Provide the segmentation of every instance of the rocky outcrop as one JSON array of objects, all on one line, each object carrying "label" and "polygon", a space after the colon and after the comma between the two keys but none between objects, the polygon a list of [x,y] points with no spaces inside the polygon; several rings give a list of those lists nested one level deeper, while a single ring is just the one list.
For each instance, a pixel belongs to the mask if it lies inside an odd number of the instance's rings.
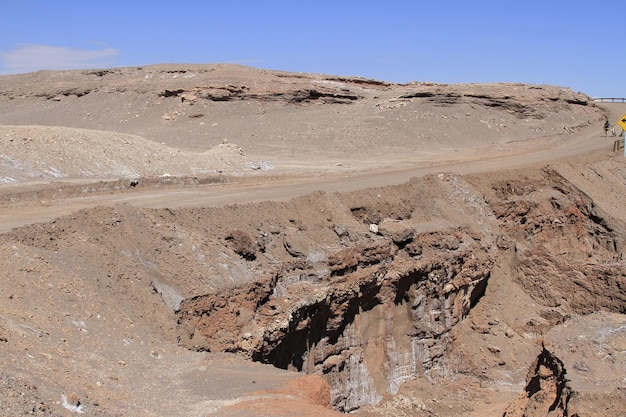
[{"label": "rocky outcrop", "polygon": [[548,306],[571,312],[587,314],[599,309],[626,314],[626,294],[622,288],[626,274],[620,261],[624,260],[626,238],[623,226],[596,207],[589,197],[575,188],[553,170],[544,169],[542,182],[530,180],[526,182],[495,184],[494,189],[500,199],[490,204],[508,237],[515,241],[516,260],[515,265],[519,282],[531,296]]},{"label": "rocky outcrop", "polygon": [[[624,225],[596,208],[588,197],[552,169],[500,177],[461,177],[441,173],[396,186],[341,194],[315,193],[287,202],[195,209],[161,210],[139,209],[128,204],[84,210],[47,224],[29,225],[6,235],[15,247],[27,247],[44,255],[72,259],[86,254],[98,265],[84,274],[96,288],[93,293],[133,294],[142,290],[153,305],[168,308],[158,324],[183,346],[196,351],[229,352],[281,368],[323,377],[330,387],[330,402],[336,410],[350,411],[397,392],[403,384],[414,379],[439,380],[466,372],[486,380],[492,375],[475,366],[458,366],[447,355],[464,341],[455,339],[455,329],[480,306],[497,270],[511,276],[508,282],[523,287],[525,311],[515,320],[473,317],[466,327],[479,334],[502,333],[504,344],[486,344],[484,364],[498,367],[503,373],[515,366],[515,343],[534,343],[578,313],[596,310],[620,312],[624,304],[623,269]],[[572,407],[557,364],[546,353],[534,368],[523,398],[543,404]],[[143,314],[153,320],[155,310],[142,305]],[[529,360],[515,367],[526,370]],[[503,302],[513,302],[518,293]],[[11,342],[11,334],[1,336]]]},{"label": "rocky outcrop", "polygon": [[[624,304],[623,273],[619,263],[624,237],[611,219],[592,204],[591,200],[552,170],[546,169],[520,182],[493,180],[481,203],[470,185],[453,176],[436,176],[450,191],[452,209],[457,210],[459,200],[478,218],[479,229],[439,225],[433,228],[416,221],[415,207],[403,198],[393,204],[388,201],[373,205],[365,201],[350,205],[350,215],[370,231],[367,239],[359,238],[352,225],[334,224],[331,228],[345,245],[311,259],[305,237],[307,232],[315,233],[296,221],[297,231],[286,231],[282,246],[291,258],[268,270],[254,281],[214,293],[188,298],[182,304],[179,314],[180,342],[195,350],[238,352],[258,361],[311,374],[323,375],[330,384],[333,408],[346,412],[376,402],[388,393],[394,394],[404,382],[422,375],[443,375],[446,371],[443,359],[450,341],[450,331],[480,299],[488,283],[495,257],[502,251],[512,253],[514,277],[544,307],[542,323],[532,321],[517,331],[541,335],[574,313],[583,313],[599,309],[620,312]],[[540,391],[535,387],[547,378],[542,370],[548,362],[559,364],[546,353],[535,370],[539,379],[528,383],[533,395]],[[567,398],[560,369],[551,368],[559,398]],[[240,245],[252,246],[252,240],[239,233]]]},{"label": "rocky outcrop", "polygon": [[193,104],[201,100],[220,102],[235,100],[253,100],[262,102],[279,101],[295,104],[296,103],[305,103],[318,101],[324,103],[346,104],[358,100],[360,97],[354,94],[339,93],[335,91],[327,89],[296,89],[278,93],[274,92],[251,91],[249,87],[229,85],[225,86],[218,85],[214,86],[209,86],[195,87],[191,89],[165,90],[158,95],[161,97],[179,97],[182,103],[187,102]]},{"label": "rocky outcrop", "polygon": [[[469,312],[472,305],[478,301],[487,284],[491,262],[485,249],[460,228],[433,233],[415,234],[401,250],[391,239],[380,237],[367,244],[356,245],[328,256],[328,273],[315,282],[304,279],[293,280],[294,275],[306,276],[310,266],[303,262],[287,263],[279,270],[258,280],[254,284],[235,288],[225,293],[199,296],[185,301],[181,307],[180,324],[185,331],[180,341],[194,350],[242,352],[255,360],[273,364],[278,367],[326,376],[331,385],[332,403],[337,410],[350,411],[362,405],[377,402],[385,392],[395,392],[404,381],[425,373],[438,366],[438,359],[445,353],[447,332]],[[444,240],[449,244],[444,249],[440,245]]]},{"label": "rocky outcrop", "polygon": [[572,394],[572,390],[567,384],[566,371],[562,361],[544,347],[542,351],[530,369],[524,393],[506,409],[503,417],[533,417],[546,416],[565,417],[570,416],[568,409],[568,403]]},{"label": "rocky outcrop", "polygon": [[[380,401],[380,407],[362,407],[361,416],[500,416],[519,393],[506,415],[623,416],[626,402],[624,386],[625,228],[621,213],[625,168],[617,159],[599,156],[598,163],[558,163],[562,157],[602,148],[601,142],[585,142],[607,114],[587,96],[559,87],[512,84],[394,84],[354,77],[288,73],[225,65],[170,65],[90,71],[43,72],[0,77],[1,183],[37,183],[3,190],[0,200],[6,213],[0,251],[0,298],[1,414],[58,414],[81,409],[90,415],[337,415],[333,409],[348,411]],[[453,167],[454,161],[486,161],[485,169],[502,169],[504,155],[517,165],[553,159],[556,167],[465,176],[439,173],[400,185],[360,190],[369,184],[382,184],[376,174],[416,167],[416,173]],[[287,197],[322,184],[325,190],[342,190],[349,184],[354,193],[317,193],[287,201]],[[53,221],[33,224],[40,217],[72,212]],[[612,218],[568,180],[584,187]],[[242,361],[239,356],[303,374]],[[269,198],[275,202],[220,205]],[[272,168],[276,160],[277,176],[256,175]],[[162,209],[148,209],[154,197]],[[140,202],[142,208],[112,201]],[[203,186],[237,181],[224,187]],[[262,160],[247,162],[246,153]]]}]

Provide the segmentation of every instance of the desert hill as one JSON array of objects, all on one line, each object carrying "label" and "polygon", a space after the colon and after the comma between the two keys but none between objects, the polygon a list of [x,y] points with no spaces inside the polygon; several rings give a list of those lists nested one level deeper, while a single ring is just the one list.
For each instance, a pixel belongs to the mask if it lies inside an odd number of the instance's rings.
[{"label": "desert hill", "polygon": [[595,103],[587,96],[564,87],[516,84],[397,84],[356,77],[274,71],[222,64],[218,65],[173,65],[35,73],[0,77],[0,290],[0,415],[189,416],[299,415],[426,416],[623,416],[626,411],[626,294],[624,193],[626,177],[623,154],[612,151],[613,139],[602,136],[602,121],[626,114],[626,105]]},{"label": "desert hill", "polygon": [[[85,151],[94,151],[95,155],[80,155],[91,164],[110,159],[100,177],[119,177],[153,175],[158,172],[181,173],[181,164],[172,155],[172,148],[181,152],[206,152],[226,142],[240,146],[249,163],[270,160],[271,166],[327,170],[340,163],[351,169],[370,169],[372,165],[387,166],[426,164],[437,158],[454,159],[456,153],[470,149],[480,153],[501,151],[506,145],[535,138],[547,139],[576,131],[598,121],[602,113],[587,96],[560,87],[505,84],[481,85],[440,85],[429,83],[394,84],[360,78],[309,74],[293,74],[228,65],[210,66],[161,66],[92,71],[43,72],[0,77],[0,123],[6,125],[46,125],[97,130],[92,133],[62,131],[56,137],[67,137],[68,141],[95,140],[112,153],[106,156],[96,147],[85,145]],[[43,173],[43,178],[54,179],[54,175],[74,176],[62,161],[50,161],[49,174]],[[211,163],[192,160],[185,174],[210,173]],[[142,159],[154,156],[154,163],[146,164],[144,173],[137,164],[127,167],[130,154]],[[2,141],[28,142],[28,135],[21,139],[14,133],[1,134]],[[149,145],[134,137],[113,136],[111,132],[138,136],[156,143]],[[82,177],[98,177],[98,170],[83,169]],[[57,150],[51,144],[41,143],[42,148],[49,149],[51,158]],[[161,159],[172,159],[173,169],[166,170]],[[242,169],[241,161],[236,160],[230,171]],[[38,154],[39,164],[48,163]],[[22,162],[26,155],[17,155],[16,159]],[[213,170],[225,168],[218,163]],[[112,170],[117,165],[117,176]]]}]

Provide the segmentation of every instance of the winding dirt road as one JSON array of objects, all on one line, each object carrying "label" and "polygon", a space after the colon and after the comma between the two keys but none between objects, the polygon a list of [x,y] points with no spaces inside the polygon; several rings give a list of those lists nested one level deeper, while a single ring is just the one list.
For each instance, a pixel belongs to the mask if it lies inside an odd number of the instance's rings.
[{"label": "winding dirt road", "polygon": [[[84,208],[122,203],[148,208],[172,208],[239,204],[270,200],[275,201],[287,200],[319,190],[327,192],[343,192],[403,183],[414,177],[418,177],[437,172],[451,172],[463,174],[513,169],[540,164],[548,164],[557,161],[607,157],[620,158],[624,155],[612,151],[613,139],[604,137],[599,126],[590,126],[576,133],[523,141],[486,149],[474,149],[451,158],[447,155],[419,166],[406,166],[406,161],[397,161],[403,163],[401,168],[370,166],[345,174],[338,172],[321,175],[307,173],[304,167],[294,170],[294,175],[235,178],[224,184],[177,188],[164,190],[159,188],[145,189],[138,188],[131,193],[93,194],[89,196],[42,201],[16,202],[0,207],[0,233],[22,225],[48,221]],[[615,120],[626,112],[626,103],[605,103],[601,104]]]}]

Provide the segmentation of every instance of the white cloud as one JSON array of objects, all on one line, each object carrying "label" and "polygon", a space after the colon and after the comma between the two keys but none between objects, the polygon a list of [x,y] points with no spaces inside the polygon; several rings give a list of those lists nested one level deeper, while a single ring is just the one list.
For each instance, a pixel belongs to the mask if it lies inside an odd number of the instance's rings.
[{"label": "white cloud", "polygon": [[100,50],[88,50],[42,45],[27,44],[19,47],[8,52],[0,53],[0,60],[3,64],[0,68],[0,73],[9,74],[31,72],[42,70],[57,70],[80,69],[104,67],[108,67],[114,65],[114,58],[119,54],[117,50],[112,48],[108,48]]}]

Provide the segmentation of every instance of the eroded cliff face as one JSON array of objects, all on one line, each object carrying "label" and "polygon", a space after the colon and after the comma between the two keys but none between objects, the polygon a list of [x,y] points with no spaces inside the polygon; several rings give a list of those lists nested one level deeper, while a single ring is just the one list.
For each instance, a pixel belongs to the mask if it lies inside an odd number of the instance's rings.
[{"label": "eroded cliff face", "polygon": [[[519,182],[479,179],[474,185],[456,176],[441,174],[428,179],[430,189],[435,183],[444,196],[424,203],[416,182],[403,187],[396,197],[374,205],[365,194],[360,204],[350,199],[346,208],[359,223],[330,225],[338,241],[312,256],[306,243],[285,235],[284,246],[291,255],[289,262],[281,262],[250,284],[236,286],[223,293],[194,296],[183,301],[179,314],[180,340],[187,347],[200,350],[240,352],[254,359],[280,367],[324,376],[331,385],[332,404],[337,410],[348,411],[377,402],[386,394],[395,394],[402,383],[419,376],[454,374],[445,358],[450,342],[450,330],[466,316],[481,297],[489,282],[491,270],[499,257],[511,257],[511,273],[532,298],[542,305],[541,321],[530,320],[515,331],[538,338],[554,326],[567,320],[570,314],[606,310],[622,313],[626,302],[623,262],[624,225],[606,217],[584,193],[574,187],[552,169],[544,169]],[[239,248],[240,256],[263,255],[262,245],[251,241]]]},{"label": "eroded cliff face", "polygon": [[622,221],[610,218],[585,194],[569,183],[554,170],[545,168],[540,181],[529,178],[527,182],[508,182],[496,184],[493,188],[494,194],[501,197],[491,205],[503,231],[514,248],[515,253],[513,265],[516,280],[531,297],[546,308],[543,313],[545,321],[527,323],[537,332],[542,333],[558,323],[565,321],[570,314],[588,314],[600,310],[626,314],[626,296],[623,289],[626,276],[624,268],[625,243],[624,225]]},{"label": "eroded cliff face", "polygon": [[[316,193],[287,202],[238,205],[221,208],[166,210],[140,209],[127,204],[84,210],[47,224],[27,226],[8,234],[7,253],[26,266],[14,274],[34,274],[54,262],[82,294],[109,294],[115,309],[128,309],[114,317],[150,318],[150,325],[187,348],[200,351],[231,352],[285,369],[323,376],[330,385],[332,407],[347,412],[382,400],[399,391],[403,383],[419,378],[436,381],[466,375],[489,382],[491,366],[509,375],[508,384],[525,377],[533,362],[515,363],[517,344],[524,343],[528,358],[551,329],[568,323],[574,315],[602,311],[623,315],[626,302],[624,257],[625,225],[601,211],[588,196],[550,167],[542,170],[462,177],[443,173],[413,180],[406,184],[342,194]],[[531,301],[520,307],[507,295],[494,302],[512,310],[516,320],[488,319],[472,313],[484,302],[497,270],[511,279]],[[450,358],[468,339],[457,330],[469,321],[470,331],[481,336],[500,333],[507,344],[489,345],[482,341],[459,362]],[[408,410],[405,415],[424,416],[430,403],[419,400],[420,408]],[[494,357],[478,366],[479,350]],[[80,259],[82,264],[70,268],[60,261]],[[569,387],[578,394],[585,387]],[[140,303],[136,294],[145,294]]]},{"label": "eroded cliff face", "polygon": [[244,352],[254,359],[283,368],[325,375],[331,384],[333,406],[346,412],[362,405],[377,402],[385,392],[395,392],[403,382],[438,366],[438,359],[445,354],[447,332],[466,315],[482,294],[489,278],[490,262],[485,248],[462,229],[448,229],[414,235],[415,231],[402,233],[403,241],[394,241],[393,237],[377,236],[366,244],[355,245],[329,255],[327,272],[310,279],[314,273],[306,263],[291,264],[259,281],[256,285],[236,288],[226,294],[198,296],[184,301],[181,307],[180,323],[193,338],[182,341],[194,349]]}]

